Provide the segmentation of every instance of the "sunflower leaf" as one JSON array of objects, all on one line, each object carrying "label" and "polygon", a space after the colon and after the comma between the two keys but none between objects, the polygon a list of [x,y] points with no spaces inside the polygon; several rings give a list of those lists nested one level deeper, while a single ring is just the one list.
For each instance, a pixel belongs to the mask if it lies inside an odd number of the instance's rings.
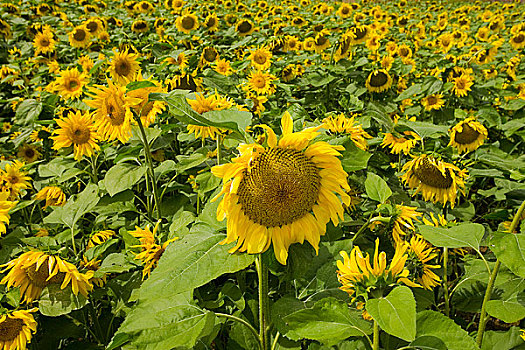
[{"label": "sunflower leaf", "polygon": [[525,279],[525,234],[515,234],[496,232],[491,241],[491,249],[499,260],[515,274]]},{"label": "sunflower leaf", "polygon": [[137,166],[133,164],[125,163],[119,163],[110,168],[107,172],[104,179],[104,184],[109,195],[112,196],[123,191],[130,189],[139,181],[143,178],[146,172],[147,168],[144,166]]},{"label": "sunflower leaf", "polygon": [[427,310],[417,313],[417,337],[428,336],[433,336],[442,340],[448,349],[477,350],[478,348],[473,338],[464,330],[451,319],[436,311]]},{"label": "sunflower leaf", "polygon": [[367,195],[372,199],[380,202],[381,203],[385,203],[388,198],[392,195],[392,192],[385,180],[384,180],[379,176],[373,173],[368,173],[365,182],[365,186]]},{"label": "sunflower leaf", "polygon": [[435,227],[426,225],[418,225],[420,232],[426,240],[427,240],[436,247],[457,248],[469,247],[478,250],[485,231],[485,229],[481,224],[471,223],[462,223],[458,225],[448,228]]}]

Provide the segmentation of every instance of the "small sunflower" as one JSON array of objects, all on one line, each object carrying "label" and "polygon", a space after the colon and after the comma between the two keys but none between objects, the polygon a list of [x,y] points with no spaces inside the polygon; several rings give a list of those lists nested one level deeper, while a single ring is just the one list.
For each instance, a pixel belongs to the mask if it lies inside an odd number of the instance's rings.
[{"label": "small sunflower", "polygon": [[221,59],[217,59],[214,64],[214,70],[218,73],[225,76],[228,76],[234,73],[228,60]]},{"label": "small sunflower", "polygon": [[70,113],[65,117],[56,120],[56,122],[60,128],[54,131],[55,136],[50,137],[54,142],[53,149],[57,150],[68,147],[73,146],[74,150],[74,160],[80,160],[84,155],[89,157],[101,148],[98,146],[99,136],[94,125],[92,113],[78,111],[75,113]]},{"label": "small sunflower", "polygon": [[108,240],[112,237],[115,236],[115,232],[112,230],[103,230],[97,232],[91,236],[86,247],[86,250],[88,250],[107,241]]},{"label": "small sunflower", "polygon": [[204,22],[203,25],[209,32],[214,32],[218,30],[219,22],[219,20],[216,13],[212,13],[206,17]]},{"label": "small sunflower", "polygon": [[131,235],[139,239],[140,243],[139,245],[132,246],[132,248],[141,248],[141,252],[136,255],[134,259],[141,260],[144,265],[144,268],[142,274],[142,280],[149,276],[152,270],[156,267],[158,262],[168,245],[179,238],[177,237],[170,239],[161,244],[157,244],[156,234],[160,223],[160,220],[155,226],[152,233],[148,224],[145,229],[136,226],[134,231],[129,232]]},{"label": "small sunflower", "polygon": [[148,31],[149,29],[149,25],[146,21],[142,20],[137,20],[132,23],[131,30],[135,33],[144,33]]},{"label": "small sunflower", "polygon": [[191,31],[196,30],[199,26],[198,18],[193,14],[189,13],[177,17],[176,22],[175,22],[177,30],[178,30],[187,34],[190,34]]},{"label": "small sunflower", "polygon": [[319,32],[314,39],[314,49],[316,53],[320,53],[322,52],[329,47],[330,47],[330,42],[328,38],[328,32],[323,30],[324,31]]},{"label": "small sunflower", "polygon": [[93,17],[84,22],[83,24],[88,31],[92,36],[97,36],[104,30],[104,26],[101,20],[97,18]]},{"label": "small sunflower", "polygon": [[[216,111],[228,109],[232,107],[233,103],[225,97],[220,96],[218,93],[205,97],[203,94],[195,93],[195,99],[187,99],[187,101],[195,112],[202,114],[211,111]],[[227,131],[226,129],[222,129],[211,126],[205,126],[191,125],[191,124],[186,127],[190,133],[194,133],[196,138],[201,137],[203,140],[209,137],[215,140],[218,134],[219,135]]]},{"label": "small sunflower", "polygon": [[67,100],[68,99],[75,99],[81,97],[83,92],[83,88],[86,84],[86,80],[87,78],[85,74],[79,72],[77,68],[72,68],[60,71],[60,76],[53,85],[52,88],[54,91],[58,92],[60,96]]},{"label": "small sunflower", "polygon": [[368,147],[368,142],[367,144],[366,138],[371,138],[371,136],[364,130],[362,126],[357,123],[354,115],[350,118],[347,117],[342,113],[335,117],[331,116],[326,117],[322,120],[323,124],[323,128],[325,128],[332,133],[341,134],[349,134],[350,138],[359,149],[366,151]]},{"label": "small sunflower", "polygon": [[242,19],[237,23],[235,28],[237,33],[241,36],[247,36],[251,34],[255,31],[255,27],[251,20],[246,19]]},{"label": "small sunflower", "polygon": [[406,163],[401,170],[405,172],[401,177],[402,181],[411,188],[416,190],[413,195],[417,195],[420,191],[426,201],[439,202],[445,205],[449,201],[452,209],[455,205],[458,190],[464,194],[465,188],[464,180],[467,176],[466,170],[462,170],[454,165],[435,158],[429,155],[423,154]]},{"label": "small sunflower", "polygon": [[33,45],[35,49],[35,55],[50,53],[54,51],[55,47],[56,41],[52,32],[48,30],[44,30],[44,31],[37,33],[34,38]]},{"label": "small sunflower", "polygon": [[367,40],[370,33],[370,30],[368,26],[367,26],[358,25],[351,28],[352,35],[351,40],[352,40],[352,44],[356,45],[366,41]]},{"label": "small sunflower", "polygon": [[396,205],[395,209],[396,209],[395,219],[393,225],[392,236],[396,245],[405,243],[402,237],[406,236],[407,234],[415,231],[414,221],[419,222],[419,217],[421,217],[421,213],[418,212],[416,207],[413,207],[401,205]]},{"label": "small sunflower", "polygon": [[404,153],[406,156],[410,151],[421,139],[417,134],[411,131],[406,131],[400,136],[396,136],[391,133],[385,133],[381,146],[384,148],[387,147],[391,148],[390,152],[394,154],[399,154]]},{"label": "small sunflower", "polygon": [[509,40],[510,43],[512,47],[516,50],[517,50],[521,49],[525,47],[525,31],[521,31],[512,36]]},{"label": "small sunflower", "polygon": [[473,85],[472,76],[465,74],[460,75],[460,76],[453,79],[453,84],[454,84],[452,89],[454,92],[456,96],[461,97],[467,96],[468,92],[471,91],[471,86]]},{"label": "small sunflower", "polygon": [[26,189],[30,187],[29,181],[32,179],[28,176],[27,177],[27,172],[22,170],[25,164],[17,160],[13,160],[15,161],[10,162],[5,165],[5,170],[0,170],[0,174],[1,192],[5,191],[9,192],[9,199],[14,199],[18,197],[22,189]]},{"label": "small sunflower", "polygon": [[251,52],[248,58],[251,62],[251,65],[256,69],[262,71],[266,71],[271,65],[272,54],[268,47],[263,46],[259,46]]},{"label": "small sunflower", "polygon": [[286,264],[289,246],[294,243],[302,243],[306,238],[317,252],[321,235],[325,234],[327,222],[331,220],[336,226],[343,217],[343,207],[341,201],[346,205],[350,205],[350,198],[345,192],[350,190],[346,180],[347,176],[338,158],[343,147],[329,144],[325,142],[311,142],[319,133],[320,126],[293,133],[293,119],[286,111],[281,120],[283,134],[279,141],[273,130],[268,125],[260,125],[267,133],[267,147],[256,143],[238,146],[240,155],[230,163],[212,167],[212,173],[224,181],[222,190],[213,200],[225,195],[217,208],[217,219],[221,221],[227,218],[227,237],[222,243],[238,242],[229,252],[241,251],[251,254],[265,252],[272,243],[276,258],[282,264]]},{"label": "small sunflower", "polygon": [[0,191],[0,236],[6,233],[7,225],[9,225],[9,223],[10,217],[9,212],[17,203],[18,202],[10,201],[8,199],[9,195],[9,191]]},{"label": "small sunflower", "polygon": [[32,333],[35,333],[37,329],[37,324],[32,314],[38,310],[36,307],[28,310],[18,310],[5,313],[0,316],[0,349],[9,350],[25,350],[28,343],[31,343]]},{"label": "small sunflower", "polygon": [[214,47],[205,47],[202,52],[199,63],[199,66],[202,67],[209,65],[213,63],[218,59],[219,59],[219,55],[217,51]]},{"label": "small sunflower", "polygon": [[108,70],[112,78],[116,82],[121,85],[125,85],[130,82],[134,80],[136,75],[140,68],[139,62],[137,60],[139,54],[130,53],[126,50],[120,52],[114,49],[112,58],[110,61],[110,66]]},{"label": "small sunflower", "polygon": [[436,110],[440,110],[444,105],[445,102],[442,98],[442,94],[431,94],[421,100],[421,103],[426,111]]},{"label": "small sunflower", "polygon": [[17,153],[17,157],[24,160],[25,162],[30,163],[34,162],[40,158],[41,154],[38,149],[38,148],[32,145],[26,144],[22,146],[21,146],[18,151]]},{"label": "small sunflower", "polygon": [[450,129],[450,141],[448,145],[457,148],[459,153],[474,151],[483,144],[488,135],[487,129],[480,123],[475,120],[475,117],[469,117],[456,125]]},{"label": "small sunflower", "polygon": [[432,265],[428,263],[438,256],[435,250],[424,238],[418,235],[414,235],[407,244],[408,248],[407,253],[408,257],[407,264],[410,269],[414,271],[415,279],[423,288],[430,290],[439,285],[442,280],[431,270],[440,268],[440,265]]},{"label": "small sunflower", "polygon": [[177,75],[170,79],[166,79],[164,83],[168,86],[168,90],[173,90],[177,89],[184,90],[189,90],[195,92],[199,92],[203,90],[202,82],[202,78],[195,78],[195,76],[192,72],[192,74],[187,74]]},{"label": "small sunflower", "polygon": [[91,36],[91,35],[85,26],[81,26],[75,27],[68,35],[71,46],[78,48],[84,48],[88,46],[90,42]]},{"label": "small sunflower", "polygon": [[37,193],[35,197],[36,200],[46,200],[45,204],[44,209],[49,206],[62,206],[66,204],[66,196],[63,192],[61,188],[56,186],[46,186]]},{"label": "small sunflower", "polygon": [[378,69],[380,70],[376,70],[369,74],[365,84],[369,92],[375,92],[379,93],[388,90],[392,86],[393,80],[387,70],[383,69]]},{"label": "small sunflower", "polygon": [[265,73],[261,71],[252,71],[248,77],[248,81],[245,89],[252,92],[263,95],[272,95],[275,91],[275,87],[272,81],[277,80],[275,76],[269,73]]}]

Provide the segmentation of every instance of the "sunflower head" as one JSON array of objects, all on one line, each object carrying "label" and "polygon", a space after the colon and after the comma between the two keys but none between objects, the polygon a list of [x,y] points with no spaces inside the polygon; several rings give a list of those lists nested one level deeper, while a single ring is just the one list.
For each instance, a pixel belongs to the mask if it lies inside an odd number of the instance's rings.
[{"label": "sunflower head", "polygon": [[480,123],[476,121],[474,117],[469,117],[456,125],[450,129],[450,141],[448,145],[455,147],[458,151],[460,153],[470,152],[475,150],[483,144],[488,135],[487,129]]},{"label": "sunflower head", "polygon": [[387,70],[383,69],[379,69],[374,71],[370,73],[365,83],[367,88],[371,92],[375,92],[379,93],[388,90],[392,85],[393,80]]},{"label": "sunflower head", "polygon": [[5,349],[26,349],[27,344],[31,342],[32,334],[36,332],[37,324],[32,314],[38,310],[37,308],[31,308],[33,309],[12,311],[4,314],[0,316],[0,348]]},{"label": "sunflower head", "polygon": [[75,160],[79,160],[85,155],[89,157],[96,151],[100,149],[98,144],[99,138],[98,132],[96,131],[93,120],[93,114],[88,112],[83,112],[78,111],[74,113],[70,113],[65,117],[55,120],[60,128],[56,129],[53,136],[51,138],[54,142],[53,149],[57,150],[73,146]]},{"label": "sunflower head", "polygon": [[140,67],[138,60],[138,54],[129,53],[127,49],[121,52],[116,50],[113,51],[113,57],[110,62],[109,72],[113,80],[117,82],[122,85],[125,85],[135,79]]}]

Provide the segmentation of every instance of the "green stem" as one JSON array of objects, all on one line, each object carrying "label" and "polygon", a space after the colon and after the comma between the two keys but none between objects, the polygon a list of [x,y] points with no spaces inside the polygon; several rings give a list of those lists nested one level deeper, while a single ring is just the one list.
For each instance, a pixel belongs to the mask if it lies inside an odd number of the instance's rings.
[{"label": "green stem", "polygon": [[97,171],[96,164],[96,160],[95,156],[92,156],[88,158],[91,165],[92,171],[92,179],[94,184],[97,184],[98,182]]},{"label": "green stem", "polygon": [[142,139],[145,150],[145,154],[148,167],[151,179],[156,210],[157,212],[157,219],[161,219],[162,215],[160,205],[160,199],[156,179],[155,177],[153,164],[149,145],[143,124],[142,123],[140,116],[138,116],[135,118],[138,124]]},{"label": "green stem", "polygon": [[221,135],[219,134],[217,134],[217,141],[216,139],[217,147],[217,165],[220,165],[221,161],[221,149],[220,151],[221,145]]},{"label": "green stem", "polygon": [[272,345],[271,350],[275,350],[277,346],[280,335],[280,332],[277,332],[273,342]]},{"label": "green stem", "polygon": [[242,324],[248,328],[252,333],[258,341],[257,341],[260,350],[263,350],[263,348],[259,338],[259,335],[256,329],[250,324],[246,321],[236,316],[231,315],[222,313],[215,313],[216,316],[221,317],[222,317],[233,320]]},{"label": "green stem", "polygon": [[[483,336],[488,318],[486,312],[486,305],[490,300],[495,282],[501,263],[498,259],[496,262],[488,283],[483,302],[480,317],[479,325],[476,340],[477,345],[481,348]],[[523,201],[517,212],[515,214],[509,230],[510,234],[513,234],[515,230],[519,223],[522,214],[525,209],[525,201]]]},{"label": "green stem", "polygon": [[379,328],[378,324],[376,320],[374,320],[373,329],[373,350],[379,350]]},{"label": "green stem", "polygon": [[445,313],[448,318],[450,315],[449,293],[448,284],[448,248],[444,247],[443,258],[443,269],[444,267],[443,280],[444,293],[445,303]]},{"label": "green stem", "polygon": [[269,345],[268,336],[268,305],[269,301],[268,296],[268,268],[264,263],[261,254],[258,254],[256,260],[256,265],[258,277],[259,301],[259,338],[263,349],[267,350]]},{"label": "green stem", "polygon": [[74,254],[77,255],[76,243],[75,242],[75,237],[74,237],[75,235],[73,226],[70,227],[72,243]]}]

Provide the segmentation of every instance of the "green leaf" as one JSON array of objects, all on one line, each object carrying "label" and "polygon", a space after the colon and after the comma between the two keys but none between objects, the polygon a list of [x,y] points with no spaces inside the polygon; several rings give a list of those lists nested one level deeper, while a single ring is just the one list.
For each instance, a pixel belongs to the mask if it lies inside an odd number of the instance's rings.
[{"label": "green leaf", "polygon": [[372,199],[381,202],[379,203],[384,203],[392,194],[391,190],[385,181],[379,176],[373,173],[368,172],[365,182],[365,186],[367,195]]},{"label": "green leaf", "polygon": [[205,162],[207,159],[206,155],[199,153],[194,153],[188,156],[186,155],[180,155],[176,156],[178,162],[175,166],[175,170],[179,173],[181,173],[185,171],[186,170],[196,167]]},{"label": "green leaf", "polygon": [[283,322],[287,325],[288,329],[285,336],[293,340],[308,339],[316,340],[328,345],[334,345],[340,341],[352,336],[361,336],[372,333],[370,325],[367,321],[363,320],[359,312],[351,312],[346,302],[344,302],[331,297],[322,299],[315,303],[313,307],[297,311],[283,317]]},{"label": "green leaf", "polygon": [[345,151],[342,153],[341,164],[343,168],[346,172],[352,172],[360,170],[367,168],[369,159],[372,155],[370,152],[363,151],[356,146],[350,139],[348,142],[344,143]]},{"label": "green leaf", "polygon": [[417,225],[423,237],[436,247],[459,248],[466,247],[470,247],[476,250],[478,250],[485,231],[484,227],[480,224],[472,223],[463,223],[449,228],[436,227],[424,225]]},{"label": "green leaf", "polygon": [[433,336],[442,340],[448,349],[475,350],[479,350],[473,338],[464,330],[451,319],[436,311],[427,310],[418,313],[416,322],[417,326],[417,337],[428,336]]},{"label": "green leaf", "polygon": [[131,269],[136,267],[136,265],[132,264],[129,259],[125,254],[119,253],[112,253],[107,256],[103,261],[100,267],[95,274],[97,276],[102,276],[106,273],[120,273],[128,271]]},{"label": "green leaf", "polygon": [[126,92],[128,92],[139,89],[144,88],[152,87],[156,87],[156,85],[152,82],[147,80],[143,80],[141,81],[135,81],[131,82],[126,85]]},{"label": "green leaf", "polygon": [[134,164],[124,163],[119,163],[110,168],[107,172],[104,179],[104,185],[109,195],[113,196],[118,193],[132,188],[136,183],[142,179],[148,169],[144,166],[138,166]]},{"label": "green leaf", "polygon": [[440,339],[436,337],[432,336],[421,336],[416,339],[407,346],[420,350],[447,350],[447,348],[444,342]]},{"label": "green leaf", "polygon": [[176,294],[192,290],[226,273],[232,273],[243,269],[253,263],[255,255],[243,254],[231,254],[227,251],[234,245],[221,245],[220,242],[225,239],[226,235],[201,232],[188,235],[168,245],[159,262],[157,267],[146,282],[140,288],[140,300],[161,297],[167,293]]},{"label": "green leaf", "polygon": [[447,135],[448,131],[448,127],[444,125],[436,125],[432,123],[427,122],[404,120],[406,119],[400,119],[398,123],[399,126],[405,126],[409,128],[418,134],[421,138],[434,137],[438,137],[443,135]]},{"label": "green leaf", "polygon": [[525,296],[522,292],[511,296],[505,300],[491,300],[487,302],[486,306],[486,310],[489,315],[505,322],[506,323],[513,323],[519,321],[525,317],[525,302],[524,298]]},{"label": "green leaf", "polygon": [[61,207],[56,207],[51,214],[44,218],[44,223],[56,223],[63,224],[71,228],[75,225],[78,220],[85,214],[91,211],[96,205],[99,199],[98,194],[98,189],[97,185],[90,183],[86,187],[82,192],[77,195],[76,199],[69,199],[65,205]]},{"label": "green leaf", "polygon": [[397,102],[401,101],[408,98],[413,98],[415,94],[419,94],[422,90],[422,85],[418,83],[412,85],[402,92],[394,101]]},{"label": "green leaf", "polygon": [[491,241],[491,249],[499,260],[515,274],[525,279],[525,234],[516,234],[496,232]]},{"label": "green leaf", "polygon": [[70,287],[66,287],[65,289],[60,289],[60,284],[50,284],[43,290],[39,300],[39,312],[44,315],[54,317],[67,314],[74,310],[84,307],[88,302],[86,298],[81,294],[75,295],[72,292]]},{"label": "green leaf", "polygon": [[140,302],[131,310],[108,346],[108,350],[117,348],[121,345],[129,343],[125,349],[158,350],[156,349],[193,348],[198,339],[207,335],[213,328],[215,317],[214,313],[200,308],[193,303],[191,293],[176,294],[165,293],[162,298],[153,298],[144,302]]},{"label": "green leaf", "polygon": [[516,347],[524,344],[523,340],[520,336],[520,327],[512,327],[511,329],[505,332],[499,331],[487,331],[484,333],[482,345],[482,350],[506,350],[517,349]]},{"label": "green leaf", "polygon": [[18,107],[16,111],[14,121],[15,119],[16,124],[25,125],[31,124],[36,121],[38,117],[41,113],[43,109],[43,105],[40,101],[33,99],[27,99],[22,101]]},{"label": "green leaf", "polygon": [[384,106],[376,102],[369,102],[365,111],[365,115],[369,116],[376,120],[385,130],[383,131],[390,132],[394,128],[394,124],[392,120],[386,110]]},{"label": "green leaf", "polygon": [[389,295],[383,298],[373,299],[369,299],[366,304],[366,309],[370,314],[374,320],[376,320],[381,328],[387,333],[407,341],[413,341],[416,337],[416,303],[412,291],[407,286],[399,286],[392,290]]}]

